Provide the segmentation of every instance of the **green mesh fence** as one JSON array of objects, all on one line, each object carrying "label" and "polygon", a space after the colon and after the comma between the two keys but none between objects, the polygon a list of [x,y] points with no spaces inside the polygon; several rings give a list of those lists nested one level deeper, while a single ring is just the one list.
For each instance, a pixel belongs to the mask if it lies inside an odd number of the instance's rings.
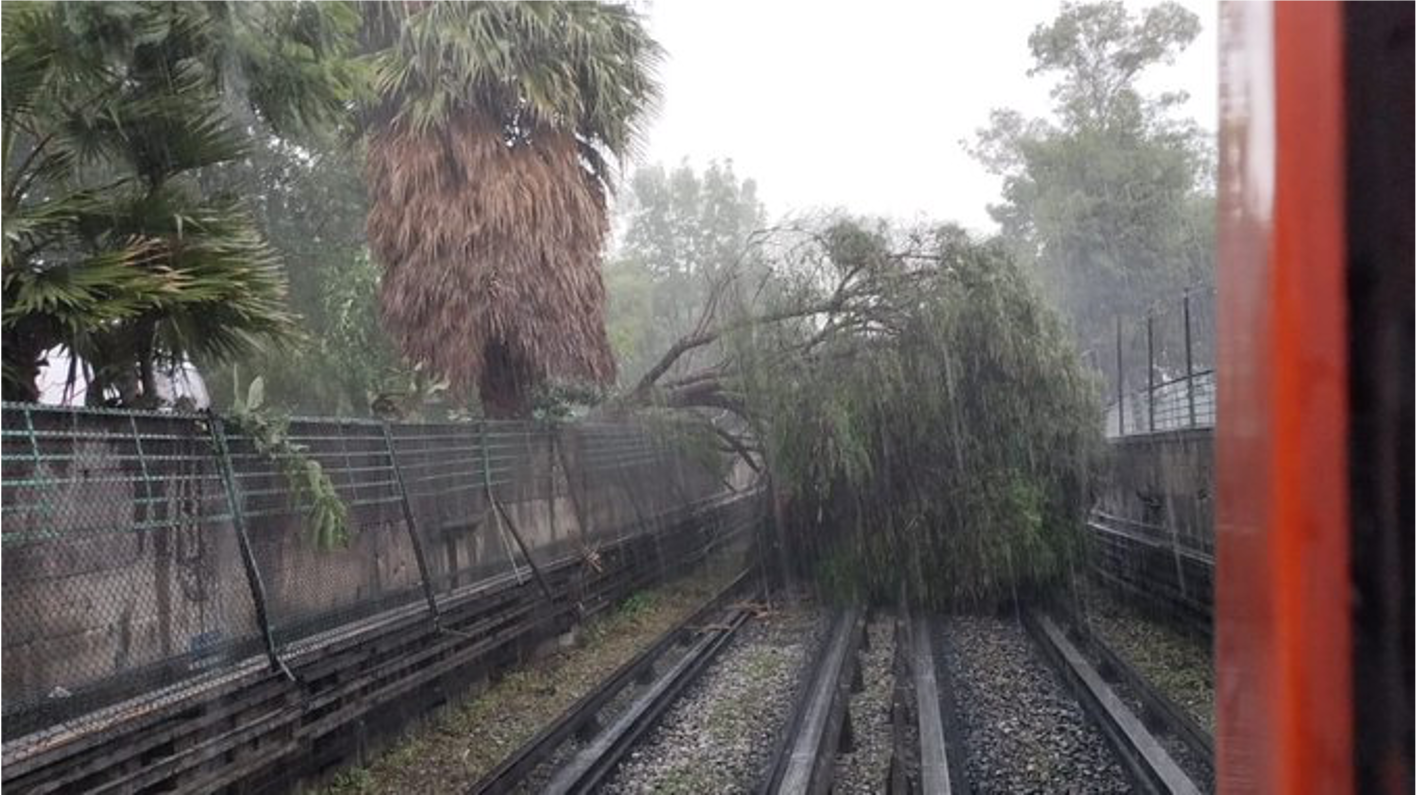
[{"label": "green mesh fence", "polygon": [[[288,437],[329,474],[349,512],[349,545],[323,548],[307,529],[308,505],[291,488],[280,468],[234,426],[200,415],[3,404],[3,717],[5,740],[81,719],[245,666],[263,665],[391,610],[432,610],[462,589],[496,576],[532,577],[532,563],[594,553],[595,546],[666,527],[723,497],[722,476],[693,461],[662,435],[633,424],[575,424],[557,428],[525,422],[394,424],[351,419],[295,418]],[[723,533],[738,532],[757,519],[750,508],[710,517]]]}]

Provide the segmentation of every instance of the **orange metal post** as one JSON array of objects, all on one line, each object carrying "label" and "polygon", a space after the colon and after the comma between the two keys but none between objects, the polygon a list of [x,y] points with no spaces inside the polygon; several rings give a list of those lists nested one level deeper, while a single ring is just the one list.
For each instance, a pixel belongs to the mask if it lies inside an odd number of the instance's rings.
[{"label": "orange metal post", "polygon": [[1344,119],[1341,4],[1321,3],[1225,4],[1222,17],[1219,408],[1217,446],[1218,497],[1217,614],[1218,784],[1221,792],[1344,793],[1353,790],[1349,603],[1344,192]]}]

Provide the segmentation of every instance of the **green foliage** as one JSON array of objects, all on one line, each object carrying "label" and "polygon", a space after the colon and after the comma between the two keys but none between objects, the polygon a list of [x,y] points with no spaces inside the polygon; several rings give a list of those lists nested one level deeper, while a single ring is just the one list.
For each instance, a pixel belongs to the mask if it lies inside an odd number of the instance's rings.
[{"label": "green foliage", "polygon": [[1118,1],[1065,5],[1054,22],[1038,26],[1028,41],[1035,63],[1029,75],[1057,75],[1054,91],[1056,122],[1025,118],[1011,110],[993,111],[988,128],[980,131],[971,151],[984,165],[1004,178],[1003,203],[989,208],[1015,255],[1035,272],[1086,343],[1101,339],[1116,314],[1140,315],[1150,303],[1212,277],[1214,238],[1213,159],[1210,143],[1191,120],[1171,117],[1187,97],[1183,92],[1143,95],[1136,83],[1147,68],[1170,62],[1198,36],[1199,23],[1192,13],[1169,1],[1132,16]]},{"label": "green foliage", "polygon": [[730,162],[711,162],[701,175],[685,162],[670,172],[658,165],[638,169],[629,182],[629,191],[622,196],[618,212],[624,228],[623,240],[606,262],[605,277],[609,301],[606,323],[619,365],[620,383],[633,384],[670,343],[692,332],[716,283],[736,270],[734,287],[750,291],[763,277],[764,264],[749,240],[766,225],[766,214],[753,179],[738,180]]},{"label": "green foliage", "polygon": [[408,15],[392,46],[374,55],[375,88],[382,104],[376,112],[402,128],[418,133],[444,126],[456,114],[470,109],[509,122],[507,132],[516,140],[539,128],[572,127],[585,143],[584,153],[592,174],[608,183],[609,175],[603,152],[620,159],[630,154],[640,135],[645,110],[658,100],[658,87],[653,73],[662,53],[630,6],[577,2],[445,2],[426,4]]},{"label": "green foliage", "polygon": [[269,130],[307,131],[343,115],[357,79],[339,58],[353,31],[352,7],[343,4],[119,3],[14,3],[4,7],[4,273],[5,395],[33,400],[35,376],[44,352],[61,344],[96,368],[89,395],[101,399],[106,387],[116,386],[126,404],[155,401],[154,367],[194,357],[217,363],[247,354],[268,343],[287,344],[300,336],[285,303],[285,283],[277,256],[257,229],[243,203],[203,191],[202,174],[245,156],[255,135]]},{"label": "green foliage", "polygon": [[1088,501],[1087,487],[1098,446],[1096,386],[1085,375],[1069,337],[999,242],[976,242],[949,226],[902,235],[885,227],[842,222],[818,236],[830,270],[864,280],[821,284],[815,289],[858,296],[822,319],[752,328],[735,335],[732,351],[745,364],[740,385],[762,434],[774,482],[786,500],[784,536],[789,560],[833,595],[894,601],[903,588],[914,602],[933,607],[998,600],[1017,590],[1044,586],[1066,569]]},{"label": "green foliage", "polygon": [[604,398],[604,390],[594,385],[586,384],[572,384],[551,382],[539,385],[532,395],[532,419],[547,422],[564,422],[601,403]]},{"label": "green foliage", "polygon": [[637,591],[624,599],[618,608],[619,617],[625,620],[631,620],[651,609],[655,602],[655,595],[651,592]]},{"label": "green foliage", "polygon": [[349,541],[348,509],[321,464],[305,455],[307,448],[289,437],[289,416],[265,406],[264,381],[259,375],[250,382],[244,400],[238,393],[229,416],[235,427],[250,441],[257,452],[277,465],[291,491],[293,503],[309,501],[306,518],[311,541],[317,548],[326,549],[347,545]]}]

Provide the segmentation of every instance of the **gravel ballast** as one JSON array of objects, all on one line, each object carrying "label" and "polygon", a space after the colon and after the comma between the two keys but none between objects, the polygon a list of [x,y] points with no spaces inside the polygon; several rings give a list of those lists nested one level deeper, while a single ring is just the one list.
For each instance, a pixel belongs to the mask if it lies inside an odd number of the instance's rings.
[{"label": "gravel ballast", "polygon": [[807,605],[786,606],[751,620],[697,682],[690,686],[664,717],[661,723],[634,749],[602,791],[608,793],[740,793],[753,791],[770,761],[778,737],[790,715],[815,649],[819,646],[826,625],[819,611]]},{"label": "gravel ballast", "polygon": [[895,619],[884,614],[873,617],[867,627],[868,649],[861,651],[859,661],[863,684],[861,692],[852,694],[849,704],[854,743],[853,749],[838,758],[833,789],[834,793],[876,793],[885,791],[892,749],[891,700],[895,683],[892,669],[895,650]]},{"label": "gravel ballast", "polygon": [[632,595],[612,611],[588,622],[581,630],[579,643],[506,675],[484,691],[439,716],[363,768],[352,769],[339,774],[324,791],[329,795],[352,793],[461,793],[616,669],[697,608],[737,573],[731,565],[713,565],[678,581]]},{"label": "gravel ballast", "polygon": [[1023,628],[1011,620],[956,615],[944,623],[939,642],[953,691],[967,757],[967,776],[975,793],[1052,792],[1120,793],[1129,791],[1127,780],[1099,732],[1089,723],[1081,707],[1035,649]]},{"label": "gravel ballast", "polygon": [[1149,682],[1173,701],[1190,712],[1200,726],[1213,731],[1214,705],[1213,667],[1210,647],[1207,641],[1172,627],[1122,603],[1108,592],[1099,588],[1091,588],[1082,592],[1084,610],[1078,612],[1089,622],[1091,630]]}]

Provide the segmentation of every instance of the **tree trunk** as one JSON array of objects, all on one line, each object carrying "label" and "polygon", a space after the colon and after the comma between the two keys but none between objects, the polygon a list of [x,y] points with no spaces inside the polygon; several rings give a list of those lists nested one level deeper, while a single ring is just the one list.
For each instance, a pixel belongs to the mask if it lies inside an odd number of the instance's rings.
[{"label": "tree trunk", "polygon": [[479,378],[479,392],[484,415],[491,419],[524,419],[531,415],[532,378],[521,359],[499,342],[488,343],[483,369]]},{"label": "tree trunk", "polygon": [[29,346],[25,346],[18,341],[6,340],[4,364],[14,378],[5,378],[3,384],[3,397],[4,401],[29,402],[37,402],[39,397],[37,381],[40,371],[39,354]]}]

